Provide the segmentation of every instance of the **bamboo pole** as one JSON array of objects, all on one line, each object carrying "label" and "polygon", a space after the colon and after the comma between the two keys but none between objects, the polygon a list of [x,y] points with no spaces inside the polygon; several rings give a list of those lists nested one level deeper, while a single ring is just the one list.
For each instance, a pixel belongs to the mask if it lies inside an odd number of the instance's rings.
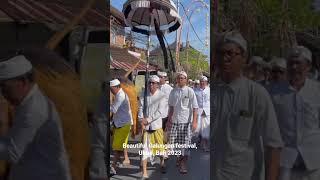
[{"label": "bamboo pole", "polygon": [[139,61],[130,69],[129,69],[125,75],[126,79],[132,71],[138,66],[141,61],[141,59],[139,59]]},{"label": "bamboo pole", "polygon": [[60,31],[54,34],[49,40],[46,45],[46,49],[47,48],[51,50],[55,49],[57,46],[65,36],[67,34],[71,31],[73,27],[79,23],[79,22],[86,14],[91,8],[93,4],[94,4],[96,0],[89,0],[86,5],[82,8],[81,12],[76,16],[67,24],[66,25],[63,30]]}]

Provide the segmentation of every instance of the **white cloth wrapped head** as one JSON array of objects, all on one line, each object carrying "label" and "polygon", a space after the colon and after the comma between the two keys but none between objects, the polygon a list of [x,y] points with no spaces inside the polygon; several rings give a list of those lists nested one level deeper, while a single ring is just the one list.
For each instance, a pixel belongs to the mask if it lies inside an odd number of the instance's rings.
[{"label": "white cloth wrapped head", "polygon": [[270,70],[272,69],[272,65],[269,63],[265,61],[264,60],[263,67],[264,68]]},{"label": "white cloth wrapped head", "polygon": [[265,63],[262,57],[258,56],[252,56],[250,59],[250,64],[255,64],[260,66],[263,67]]},{"label": "white cloth wrapped head", "polygon": [[159,77],[160,76],[163,77],[167,77],[167,73],[165,72],[158,71],[157,73]]},{"label": "white cloth wrapped head", "polygon": [[200,81],[208,81],[208,78],[205,76],[201,76]]},{"label": "white cloth wrapped head", "polygon": [[149,78],[149,82],[154,82],[159,83],[160,82],[160,78],[156,75],[151,75]]},{"label": "white cloth wrapped head", "polygon": [[270,63],[272,67],[272,68],[276,68],[276,67],[284,69],[287,69],[287,64],[286,59],[278,57],[273,57]]},{"label": "white cloth wrapped head", "polygon": [[306,60],[311,63],[312,61],[312,55],[311,51],[307,48],[303,46],[296,46],[294,47],[293,47],[289,50],[287,60],[291,60],[293,58],[297,58],[297,60]]},{"label": "white cloth wrapped head", "polygon": [[181,72],[177,72],[177,77],[180,75],[185,76],[183,77],[187,78],[187,73],[183,71],[179,71]]},{"label": "white cloth wrapped head", "polygon": [[110,81],[110,87],[119,86],[120,85],[120,81],[118,79],[114,79]]},{"label": "white cloth wrapped head", "polygon": [[247,51],[247,42],[239,32],[235,31],[230,31],[232,32],[227,32],[225,35],[223,40],[225,44],[226,43],[231,42],[236,44],[240,46],[246,53]]},{"label": "white cloth wrapped head", "polygon": [[21,55],[19,55],[4,61],[0,62],[0,80],[6,80],[15,78],[23,75],[31,71],[32,71],[32,66],[29,60],[26,59],[25,56]]}]

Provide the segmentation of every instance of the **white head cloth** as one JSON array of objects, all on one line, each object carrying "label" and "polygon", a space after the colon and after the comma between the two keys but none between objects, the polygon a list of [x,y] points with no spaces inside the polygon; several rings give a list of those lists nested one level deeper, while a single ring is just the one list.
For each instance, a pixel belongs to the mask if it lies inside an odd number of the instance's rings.
[{"label": "white head cloth", "polygon": [[120,81],[117,79],[113,79],[115,80],[111,80],[110,83],[110,87],[112,87],[120,85]]},{"label": "white head cloth", "polygon": [[160,78],[156,75],[151,75],[149,78],[149,82],[155,82],[159,83],[160,82]]},{"label": "white head cloth", "polygon": [[224,37],[224,42],[230,42],[235,43],[241,47],[246,53],[247,49],[247,42],[239,32],[235,31],[231,31],[231,32],[226,33]]},{"label": "white head cloth", "polygon": [[1,62],[0,63],[0,80],[5,80],[15,78],[23,75],[31,71],[32,70],[32,66],[30,62],[22,55],[18,55],[8,60]]}]

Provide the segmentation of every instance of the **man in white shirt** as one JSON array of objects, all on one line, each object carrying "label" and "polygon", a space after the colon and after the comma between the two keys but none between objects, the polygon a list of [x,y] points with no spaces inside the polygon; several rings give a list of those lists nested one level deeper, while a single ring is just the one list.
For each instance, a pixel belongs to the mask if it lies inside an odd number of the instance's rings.
[{"label": "man in white shirt", "polygon": [[[162,118],[166,111],[166,97],[164,93],[159,90],[159,85],[160,81],[159,76],[153,75],[149,77],[148,87],[149,91],[147,95],[147,107],[146,114],[143,114],[144,98],[143,93],[140,97],[139,113],[138,117],[142,127],[143,131],[143,146],[144,144],[142,155],[142,165],[143,175],[142,179],[148,179],[147,168],[147,161],[149,157],[152,162],[155,155],[160,155],[160,161],[161,171],[165,174],[165,168],[164,159],[165,151],[163,139]],[[151,148],[155,145],[159,147]]]},{"label": "man in white shirt", "polygon": [[195,87],[194,86],[194,81],[191,79],[189,79],[188,82],[188,86],[191,88]]},{"label": "man in white shirt", "polygon": [[113,79],[115,80],[110,81],[110,89],[111,91],[115,96],[114,102],[111,104],[110,108],[110,112],[113,116],[113,139],[112,148],[114,152],[114,158],[111,170],[113,174],[116,174],[116,165],[120,160],[120,156],[123,152],[124,150],[123,145],[127,144],[131,127],[132,121],[132,116],[131,112],[129,99],[128,95],[124,92],[120,86],[120,81],[117,79]]},{"label": "man in white shirt", "polygon": [[[158,75],[159,79],[160,77],[160,83],[159,90],[165,94],[166,98],[165,97],[166,104],[168,104],[168,102],[169,96],[173,88],[167,83],[166,84],[167,74],[166,72],[160,72],[159,70]],[[168,113],[169,107],[167,106],[165,107],[165,111],[162,117],[163,121],[163,127],[162,125],[164,132],[166,129],[165,130],[166,126],[166,125],[168,118]]]},{"label": "man in white shirt", "polygon": [[11,127],[6,135],[0,138],[0,160],[4,160],[9,161],[11,165],[9,179],[12,180],[29,179],[64,180],[71,180],[69,165],[68,159],[64,143],[61,121],[55,106],[50,99],[42,93],[35,81],[35,75],[31,63],[22,55],[18,55],[4,61],[0,62],[0,89],[3,96],[15,109],[12,127]]},{"label": "man in white shirt", "polygon": [[253,70],[255,78],[254,80],[264,86],[269,84],[270,75],[271,67],[262,57],[258,56],[253,56],[250,58],[249,67]]},{"label": "man in white shirt", "polygon": [[272,102],[268,93],[261,85],[246,78],[242,75],[242,71],[247,59],[247,43],[240,33],[234,31],[226,33],[219,46],[217,53],[217,62],[222,82],[217,82],[212,89],[214,97],[213,118],[212,142],[215,149],[212,156],[213,160],[212,172],[214,180],[277,180],[278,177],[280,149],[283,145],[278,124]]},{"label": "man in white shirt", "polygon": [[271,75],[271,80],[273,83],[277,83],[288,80],[287,79],[287,64],[286,59],[277,57],[273,57],[270,63],[272,68]]},{"label": "man in white shirt", "polygon": [[[177,73],[176,79],[177,81],[177,86],[171,92],[169,98],[169,112],[167,126],[170,130],[169,137],[169,144],[174,144],[187,145],[191,144],[191,134],[196,130],[197,126],[197,116],[198,106],[196,98],[193,89],[187,86],[187,74],[183,71]],[[183,148],[179,149],[177,148],[173,148],[179,155],[181,152],[181,156],[177,160],[177,164],[179,168],[180,173],[184,174],[187,173],[187,167],[186,165],[188,156],[190,155],[190,150],[187,148]]]},{"label": "man in white shirt", "polygon": [[200,86],[200,81],[197,79],[196,78],[193,89],[195,90],[199,90],[198,89]]},{"label": "man in white shirt", "polygon": [[201,138],[201,145],[203,149],[207,152],[209,152],[209,146],[210,128],[210,89],[208,86],[208,79],[205,75],[200,78],[200,86],[199,88],[195,90],[195,95],[196,95],[199,108],[198,111],[198,124],[200,132]]},{"label": "man in white shirt", "polygon": [[282,88],[277,87],[272,87],[270,91],[273,99],[274,104],[277,114],[281,132],[285,145],[284,149],[282,150],[280,163],[281,167],[280,180],[320,180],[320,158],[319,154],[320,150],[320,98],[319,94],[320,90],[320,86],[319,82],[312,80],[308,78],[308,73],[311,68],[312,60],[312,55],[310,50],[302,46],[296,46],[291,49],[287,58],[288,72],[288,83],[283,83]]}]

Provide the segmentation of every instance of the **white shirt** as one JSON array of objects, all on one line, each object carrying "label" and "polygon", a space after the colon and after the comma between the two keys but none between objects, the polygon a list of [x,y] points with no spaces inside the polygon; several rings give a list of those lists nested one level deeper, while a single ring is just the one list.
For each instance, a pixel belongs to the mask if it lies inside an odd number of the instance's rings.
[{"label": "white shirt", "polygon": [[207,115],[205,116],[210,116],[210,89],[209,87],[205,87],[205,89],[198,88],[194,90],[195,94],[196,95],[199,108],[199,114],[200,116],[203,112]]},{"label": "white shirt", "polygon": [[292,167],[299,153],[300,153],[308,169],[311,170],[320,168],[320,158],[319,154],[320,150],[320,94],[319,96],[320,88],[320,83],[310,79],[306,79],[305,84],[298,92],[287,83],[287,87],[279,88],[279,85],[275,86],[270,89],[270,92],[273,98],[274,105],[276,110],[280,127],[281,133],[285,146],[281,155],[281,165],[288,168]]},{"label": "white shirt", "polygon": [[174,108],[173,113],[172,119],[172,123],[187,123],[192,122],[193,114],[193,109],[197,109],[198,105],[196,97],[194,92],[192,88],[185,86],[181,88],[177,86],[171,92],[169,96],[169,106],[171,106]]},{"label": "white shirt", "polygon": [[64,143],[61,121],[54,105],[49,99],[42,94],[37,85],[35,85],[24,99],[20,105],[15,108],[15,116],[13,120],[13,124],[5,138],[9,140],[7,143],[9,154],[9,160],[12,164],[10,171],[10,180],[28,179],[67,180],[71,179],[68,159]]},{"label": "white shirt", "polygon": [[242,77],[229,84],[222,83],[218,83],[212,88],[214,97],[213,120],[213,128],[212,132],[213,146],[215,149],[213,156],[215,158],[213,168],[213,179],[217,180],[232,179],[255,180],[259,180],[264,178],[264,146],[277,147],[282,147],[283,145],[273,105],[270,97],[266,90],[260,85],[244,77]]},{"label": "white shirt", "polygon": [[117,128],[120,127],[121,127],[129,123],[133,124],[131,123],[133,122],[132,118],[132,114],[131,112],[129,99],[128,97],[122,89],[121,87],[120,89],[116,95],[115,94],[115,99],[113,103],[110,107],[110,113],[111,111],[114,115],[113,116],[113,120],[114,124]]},{"label": "white shirt", "polygon": [[165,111],[162,117],[162,118],[166,118],[168,116],[168,112],[169,108],[168,103],[169,96],[173,88],[169,85],[168,84],[164,84],[159,86],[161,87],[159,88],[161,92],[163,92],[165,95],[165,101],[167,105],[165,108]]},{"label": "white shirt", "polygon": [[[167,104],[166,103],[166,98],[164,93],[163,93],[159,90],[158,90],[152,95],[149,91],[147,98],[147,106],[148,122],[152,122],[144,128],[147,130],[156,130],[162,128],[162,119],[163,115],[165,112]],[[144,116],[143,115],[143,110],[144,98],[143,93],[140,98],[139,110],[138,117],[140,121]]]}]

